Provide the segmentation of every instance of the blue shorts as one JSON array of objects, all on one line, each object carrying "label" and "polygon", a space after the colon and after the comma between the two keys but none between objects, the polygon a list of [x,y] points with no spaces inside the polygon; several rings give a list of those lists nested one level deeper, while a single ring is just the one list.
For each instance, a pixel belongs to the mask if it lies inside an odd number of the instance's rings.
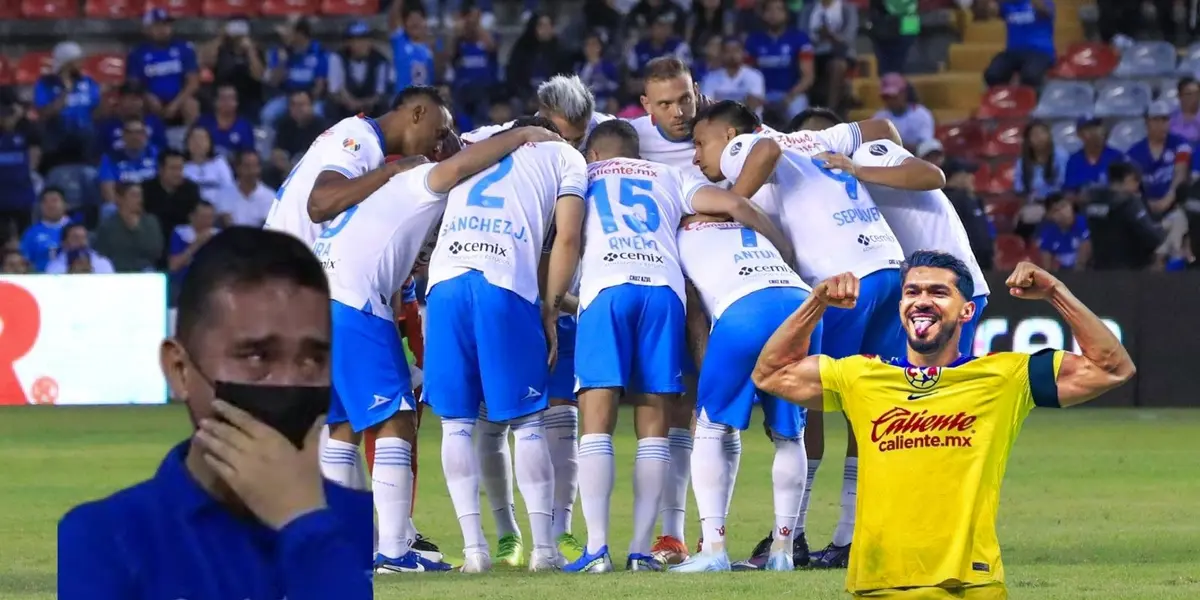
[{"label": "blue shorts", "polygon": [[988,295],[979,295],[971,299],[977,306],[973,317],[968,324],[961,326],[959,350],[961,354],[965,356],[974,356],[974,343],[975,333],[980,322],[981,322],[983,313],[988,303]]},{"label": "blue shorts", "polygon": [[415,405],[409,368],[401,340],[394,324],[389,320],[336,301],[331,301],[331,313],[333,340],[331,371],[332,389],[330,410],[327,419],[328,424],[349,423],[355,432],[361,432],[385,421],[399,412],[414,410]]},{"label": "blue shorts", "polygon": [[547,347],[538,306],[509,290],[492,285],[481,272],[472,271],[438,283],[429,292],[426,314],[424,398],[441,418],[477,419],[482,404],[486,402],[488,419],[497,422],[512,420],[542,411],[549,405],[545,393],[547,378]]},{"label": "blue shorts", "polygon": [[[805,424],[805,411],[797,405],[779,399],[757,390],[751,380],[755,364],[766,342],[776,330],[808,297],[808,293],[798,288],[775,287],[756,291],[736,301],[723,312],[713,327],[700,373],[697,408],[709,421],[742,430],[748,429],[753,405],[762,404],[766,424],[775,434],[790,438],[798,438]],[[822,325],[818,324],[810,339],[809,354],[821,354]]]},{"label": "blue shorts", "polygon": [[575,384],[575,352],[577,323],[574,316],[560,316],[557,323],[558,347],[558,355],[555,369],[549,375],[547,387],[547,395],[551,399],[575,400],[574,388]]},{"label": "blue shorts", "polygon": [[623,388],[627,391],[660,394],[677,394],[683,392],[682,366],[685,342],[684,333],[685,309],[678,296],[669,287],[623,284],[602,290],[579,316],[576,349],[576,390],[595,388]]},{"label": "blue shorts", "polygon": [[871,273],[861,279],[859,295],[856,305],[853,309],[828,308],[823,317],[824,332],[822,342],[823,353],[835,359],[861,354],[872,354],[889,358],[906,356],[907,340],[902,328],[899,313],[899,304],[901,297],[901,280],[899,269],[886,269]]}]

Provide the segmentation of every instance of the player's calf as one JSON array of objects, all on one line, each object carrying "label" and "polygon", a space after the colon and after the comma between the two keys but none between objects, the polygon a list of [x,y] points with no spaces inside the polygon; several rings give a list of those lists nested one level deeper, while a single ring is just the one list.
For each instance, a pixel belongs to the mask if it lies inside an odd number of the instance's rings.
[{"label": "player's calf", "polygon": [[629,548],[630,564],[649,569],[644,559],[659,563],[652,555],[651,539],[662,501],[663,492],[671,462],[670,446],[667,436],[667,407],[670,402],[677,401],[677,394],[644,394],[635,405],[635,428],[638,439],[638,446],[634,466],[634,490],[633,535]]},{"label": "player's calf", "polygon": [[378,521],[379,543],[375,566],[378,573],[422,571],[445,571],[451,569],[448,564],[426,559],[412,549],[415,534],[410,527],[413,479],[412,466],[412,453],[417,431],[416,414],[413,410],[402,410],[371,429],[376,437],[372,474],[373,494]]},{"label": "player's calf", "polygon": [[[615,481],[615,461],[612,437],[617,411],[617,388],[592,388],[579,391],[580,436],[578,447],[578,463],[581,474],[579,481],[579,492],[588,534],[584,555],[565,569],[569,571],[579,571],[604,557],[611,571],[611,560],[607,559],[608,553],[607,542],[611,496]],[[585,561],[587,565],[581,565],[579,561]]]},{"label": "player's calf", "polygon": [[354,431],[349,422],[341,422],[328,425],[329,437],[324,442],[321,449],[320,460],[322,474],[325,478],[345,487],[355,488],[362,478],[359,450],[362,436]]},{"label": "player's calf", "polygon": [[509,421],[515,437],[516,481],[529,513],[533,551],[530,563],[530,571],[551,570],[558,568],[558,554],[553,533],[554,474],[543,416],[543,410],[539,412]]},{"label": "player's calf", "polygon": [[661,521],[661,536],[657,538],[652,548],[653,556],[667,564],[678,564],[688,557],[685,532],[687,493],[691,469],[691,458],[693,450],[692,432],[694,427],[696,376],[685,375],[685,392],[667,406],[668,438],[671,460],[664,488],[660,513]]},{"label": "player's calf", "polygon": [[[572,533],[572,515],[578,488],[578,408],[573,400],[552,397],[544,418],[546,433],[554,475],[554,485],[553,524],[555,537],[563,565],[577,560],[583,553],[582,545]],[[560,358],[557,368],[563,368],[563,363]]]}]

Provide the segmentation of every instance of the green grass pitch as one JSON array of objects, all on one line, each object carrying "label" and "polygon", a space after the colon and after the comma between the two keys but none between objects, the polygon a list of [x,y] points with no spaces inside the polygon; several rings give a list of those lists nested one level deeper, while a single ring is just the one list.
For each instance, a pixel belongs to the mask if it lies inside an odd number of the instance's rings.
[{"label": "green grass pitch", "polygon": [[[1036,411],[1027,422],[1011,458],[1002,497],[999,526],[1012,598],[1042,600],[1200,600],[1200,410],[1079,410]],[[0,497],[0,600],[52,599],[56,588],[56,521],[73,504],[102,496],[150,475],[168,447],[188,434],[188,421],[181,407],[138,408],[7,408],[0,411],[0,465],[4,477]],[[379,599],[468,598],[553,599],[586,593],[593,598],[728,598],[735,597],[843,599],[844,572],[799,571],[791,574],[740,573],[692,576],[620,572],[606,577],[501,572],[486,576],[467,576],[456,573],[377,578],[376,595]],[[743,437],[744,453],[730,521],[730,544],[737,559],[771,528],[770,443],[754,428]],[[418,525],[454,557],[461,550],[459,529],[440,474],[437,419],[429,419],[422,433]],[[836,519],[844,430],[836,418],[832,422],[826,461],[818,475],[811,509],[809,539],[815,548],[826,544]],[[627,542],[631,501],[630,471],[635,443],[626,411],[618,437],[618,487],[614,496],[613,549],[623,550]],[[691,522],[688,543],[694,544],[699,527]],[[577,506],[574,528],[583,533],[584,525]]]}]

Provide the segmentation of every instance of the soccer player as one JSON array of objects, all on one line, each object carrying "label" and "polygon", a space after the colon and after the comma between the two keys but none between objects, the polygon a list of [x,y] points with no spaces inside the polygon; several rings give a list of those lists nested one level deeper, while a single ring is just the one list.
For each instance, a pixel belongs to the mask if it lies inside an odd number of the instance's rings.
[{"label": "soccer player", "polygon": [[650,539],[660,507],[662,490],[670,457],[666,435],[665,406],[683,390],[681,373],[684,341],[684,288],[675,233],[683,214],[703,213],[727,215],[786,247],[782,236],[766,217],[748,202],[700,178],[687,178],[676,168],[638,159],[639,139],[629,123],[615,119],[598,125],[589,137],[585,152],[589,161],[586,221],[583,200],[571,200],[559,208],[543,307],[543,323],[553,341],[558,309],[580,262],[581,239],[587,241],[583,248],[576,355],[576,385],[582,419],[579,445],[580,493],[589,536],[584,555],[564,568],[571,572],[604,572],[613,569],[607,543],[609,508],[614,481],[613,437],[618,396],[622,391],[639,392],[635,426],[639,440],[634,469],[634,533],[626,563],[629,570],[662,570],[662,564],[652,556]]},{"label": "soccer player", "polygon": [[[557,128],[566,142],[577,148],[582,146],[587,136],[596,125],[602,122],[613,119],[611,115],[595,112],[595,96],[576,74],[570,75],[556,75],[539,85],[537,90],[538,108],[536,115],[550,120]],[[484,126],[462,135],[463,140],[469,144],[488,137],[511,126],[511,122],[506,124]]]},{"label": "soccer player", "polygon": [[[408,363],[395,324],[394,307],[401,306],[403,288],[429,232],[443,213],[446,192],[463,180],[495,164],[524,143],[551,139],[549,132],[536,128],[519,128],[439,163],[422,165],[395,177],[364,201],[346,210],[319,236],[313,247],[331,282],[333,328],[336,336],[332,359],[333,398],[328,421],[331,426],[330,439],[357,449],[364,431],[371,430],[376,436],[372,479],[380,535],[374,568],[380,573],[451,570],[450,564],[429,560],[411,549],[413,533],[408,529],[413,484],[412,449],[416,434],[416,406]],[[323,461],[328,478],[348,486],[356,464],[350,457],[325,455]]]},{"label": "soccer player", "polygon": [[[465,572],[485,572],[492,566],[489,548],[481,527],[479,493],[480,478],[473,438],[481,407],[486,400],[488,419],[511,426],[515,434],[516,478],[529,511],[533,545],[530,570],[556,569],[559,563],[553,536],[553,473],[542,413],[546,410],[547,350],[537,303],[539,293],[538,264],[552,214],[561,214],[563,199],[585,195],[586,167],[581,154],[564,142],[550,142],[522,147],[494,167],[452,189],[429,270],[429,291],[427,295],[425,398],[443,420],[442,465],[464,538]],[[518,120],[516,125],[537,124],[553,130],[553,122],[535,117]]]},{"label": "soccer player", "polygon": [[[826,167],[826,161],[814,155],[826,152],[853,153],[865,138],[894,138],[894,128],[884,120],[839,125],[823,131],[803,131],[791,134],[775,132],[753,133],[759,125],[757,117],[746,106],[733,102],[719,102],[699,112],[694,131],[696,161],[711,181],[733,180],[733,192],[750,198],[779,220],[796,250],[796,266],[801,277],[810,285],[840,272],[851,271],[863,280],[864,298],[855,308],[831,310],[825,319],[822,344],[823,352],[840,358],[866,352],[888,356],[898,355],[902,349],[898,317],[892,307],[899,298],[899,267],[903,260],[903,251],[867,191],[852,175]],[[842,491],[842,514],[831,546],[826,553],[833,565],[844,564],[853,530],[854,495],[856,488],[857,459],[852,455],[847,460]],[[738,568],[760,568],[767,561],[770,545],[765,539],[756,548],[750,560],[739,564]],[[796,542],[808,546],[803,527],[808,505],[802,501]],[[820,457],[809,459],[806,481],[811,481]],[[811,414],[805,433],[823,425]],[[796,565],[805,567],[806,561],[802,555]]]},{"label": "soccer player", "polygon": [[976,309],[970,299],[975,295],[970,270],[958,259],[942,252],[922,251],[912,254],[903,272],[903,297],[899,304],[908,342],[904,358],[856,356],[840,359],[810,353],[807,343],[823,314],[835,307],[846,308],[864,300],[858,279],[847,272],[824,281],[767,343],[755,367],[754,382],[761,390],[814,410],[844,410],[862,449],[863,474],[854,545],[847,575],[847,590],[856,597],[1001,599],[1007,597],[995,524],[1001,484],[1009,453],[1023,421],[1033,407],[1066,407],[1086,402],[1127,382],[1136,373],[1134,363],[1115,335],[1055,277],[1029,262],[1020,263],[1006,283],[1014,298],[1049,301],[1075,335],[1082,355],[1047,349],[1032,355],[1009,352],[974,358],[959,353],[959,337]]},{"label": "soccer player", "polygon": [[[717,219],[694,216],[685,218],[677,237],[683,270],[697,292],[689,295],[688,326],[694,354],[701,367],[697,407],[699,412],[694,451],[691,457],[692,477],[703,530],[703,550],[671,570],[675,572],[729,571],[731,567],[725,545],[727,506],[736,480],[724,441],[728,431],[746,430],[754,404],[761,404],[776,448],[772,476],[776,518],[767,570],[793,571],[793,534],[804,484],[807,458],[800,437],[803,430],[803,410],[757,391],[750,379],[754,364],[765,342],[811,291],[768,240],[741,225]],[[819,326],[813,333],[810,346],[819,348],[821,333]]]}]

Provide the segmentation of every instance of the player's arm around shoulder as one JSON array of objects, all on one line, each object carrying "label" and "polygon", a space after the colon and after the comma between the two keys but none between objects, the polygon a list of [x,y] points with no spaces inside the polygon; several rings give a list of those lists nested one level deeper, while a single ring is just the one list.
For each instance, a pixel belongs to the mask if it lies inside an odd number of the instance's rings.
[{"label": "player's arm around shoulder", "polygon": [[731,191],[744,198],[750,198],[765,184],[773,173],[782,155],[782,148],[777,141],[765,135],[757,134],[742,134],[731,140],[722,154],[721,161],[721,170],[727,178],[734,181]]},{"label": "player's arm around shoulder", "polygon": [[727,216],[737,222],[765,236],[777,249],[786,263],[793,264],[794,258],[794,249],[788,239],[759,207],[745,198],[711,183],[705,183],[685,192],[685,203],[696,213],[718,216]]},{"label": "player's arm around shoulder", "polygon": [[827,307],[852,308],[856,303],[860,281],[851,273],[843,273],[821,282],[814,287],[812,293],[798,309],[778,328],[765,345],[756,363],[752,376],[755,386],[764,392],[812,410],[840,409],[843,386],[839,361],[825,356],[809,354],[809,341]]},{"label": "player's arm around shoulder", "polygon": [[449,158],[439,163],[428,173],[426,183],[430,191],[436,194],[445,194],[464,180],[496,164],[525,144],[549,141],[561,141],[560,136],[540,127],[529,126],[513,129],[472,144]]},{"label": "player's arm around shoulder", "polygon": [[903,147],[888,140],[880,140],[863,144],[854,153],[850,159],[840,155],[824,154],[818,156],[826,161],[825,168],[840,168],[854,176],[864,183],[882,185],[898,189],[914,191],[928,191],[941,189],[945,184],[944,172],[934,164],[916,157]]},{"label": "player's arm around shoulder", "polygon": [[1084,403],[1129,381],[1136,374],[1136,368],[1129,354],[1117,338],[1100,319],[1059,280],[1049,273],[1029,262],[1021,262],[1007,281],[1010,292],[1016,298],[1049,301],[1068,324],[1078,341],[1081,354],[1057,351],[1037,353],[1029,357],[1028,370],[1031,395],[1035,405],[1045,407],[1066,407]]}]

